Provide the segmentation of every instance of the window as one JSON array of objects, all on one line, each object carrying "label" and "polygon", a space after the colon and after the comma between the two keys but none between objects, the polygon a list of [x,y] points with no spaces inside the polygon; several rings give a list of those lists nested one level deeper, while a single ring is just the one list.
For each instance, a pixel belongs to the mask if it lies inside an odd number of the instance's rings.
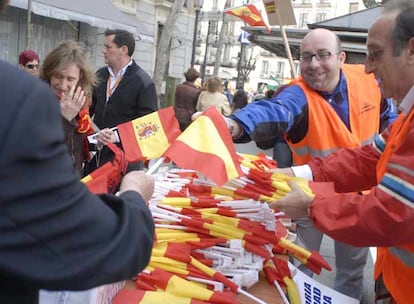
[{"label": "window", "polygon": [[299,27],[306,27],[308,23],[308,15],[310,14],[306,13],[301,13],[299,17]]},{"label": "window", "polygon": [[359,6],[358,2],[351,2],[353,3],[349,3],[349,13],[351,13],[355,11],[358,11]]},{"label": "window", "polygon": [[113,0],[112,2],[119,7],[122,11],[132,14],[136,14],[136,8],[137,10],[136,4],[137,4],[135,0]]},{"label": "window", "polygon": [[276,70],[277,74],[283,75],[284,71],[285,63],[281,61],[279,61],[277,62],[277,66]]},{"label": "window", "polygon": [[262,77],[267,77],[269,72],[269,61],[265,60],[263,62],[262,60],[262,65],[260,75]]},{"label": "window", "polygon": [[328,14],[325,13],[317,13],[315,17],[315,22],[319,22],[324,20],[326,19],[326,15]]}]

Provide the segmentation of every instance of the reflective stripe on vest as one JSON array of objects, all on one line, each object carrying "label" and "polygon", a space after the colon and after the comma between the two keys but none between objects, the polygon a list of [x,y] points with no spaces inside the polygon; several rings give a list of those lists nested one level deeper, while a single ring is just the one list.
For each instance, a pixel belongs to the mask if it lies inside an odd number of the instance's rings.
[{"label": "reflective stripe on vest", "polygon": [[[325,157],[335,152],[341,148],[337,148],[322,150],[316,150],[309,146],[304,146],[299,148],[295,147],[291,147],[292,152],[298,156],[302,156],[309,155],[313,157]],[[374,138],[376,135],[372,135],[371,137],[366,140],[361,141],[361,146],[365,145],[370,144],[373,142]]]},{"label": "reflective stripe on vest", "polygon": [[403,263],[408,267],[413,268],[414,268],[414,252],[400,247],[390,247],[389,250],[390,253],[394,255]]}]

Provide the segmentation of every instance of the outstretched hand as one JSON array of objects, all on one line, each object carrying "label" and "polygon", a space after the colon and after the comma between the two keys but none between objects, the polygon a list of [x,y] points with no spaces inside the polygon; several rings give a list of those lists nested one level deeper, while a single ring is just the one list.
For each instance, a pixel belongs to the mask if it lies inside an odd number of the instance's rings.
[{"label": "outstretched hand", "polygon": [[284,174],[288,176],[295,177],[295,175],[291,167],[288,167],[284,168],[273,168],[268,170],[267,172],[275,173]]},{"label": "outstretched hand", "polygon": [[310,205],[313,200],[313,198],[306,194],[300,187],[297,183],[293,181],[289,181],[288,183],[291,189],[291,190],[287,195],[280,199],[269,204],[270,208],[276,209],[283,212],[292,219],[297,219],[307,217],[309,216],[309,209]]}]

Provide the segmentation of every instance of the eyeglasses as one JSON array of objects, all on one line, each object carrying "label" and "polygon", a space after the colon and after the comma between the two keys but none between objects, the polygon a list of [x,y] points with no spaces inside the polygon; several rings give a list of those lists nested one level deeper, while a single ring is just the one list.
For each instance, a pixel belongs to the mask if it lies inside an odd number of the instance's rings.
[{"label": "eyeglasses", "polygon": [[26,64],[25,67],[29,69],[38,69],[39,68],[39,64]]},{"label": "eyeglasses", "polygon": [[322,51],[318,51],[318,52],[313,54],[311,53],[305,53],[301,54],[300,59],[303,62],[308,63],[312,62],[313,57],[315,57],[316,60],[319,61],[325,62],[329,60],[333,54],[337,54],[341,52]]}]

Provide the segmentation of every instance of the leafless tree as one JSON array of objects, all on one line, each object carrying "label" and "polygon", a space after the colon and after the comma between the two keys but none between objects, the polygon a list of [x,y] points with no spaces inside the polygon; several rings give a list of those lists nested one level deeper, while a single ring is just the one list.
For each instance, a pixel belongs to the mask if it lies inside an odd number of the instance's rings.
[{"label": "leafless tree", "polygon": [[171,7],[171,10],[163,27],[157,46],[155,66],[153,77],[153,79],[156,89],[158,97],[158,100],[160,100],[162,84],[165,77],[166,67],[170,54],[171,50],[170,46],[171,39],[175,31],[175,25],[177,20],[179,16],[180,11],[184,4],[185,0],[174,0]]},{"label": "leafless tree", "polygon": [[[227,14],[223,14],[223,19],[221,28],[218,39],[217,47],[216,56],[213,75],[216,76],[218,75],[222,57],[222,52],[224,44],[223,45],[224,36],[227,32],[228,31],[228,27],[229,19]],[[231,5],[231,1],[227,0],[225,4],[224,9],[229,8]]]}]

